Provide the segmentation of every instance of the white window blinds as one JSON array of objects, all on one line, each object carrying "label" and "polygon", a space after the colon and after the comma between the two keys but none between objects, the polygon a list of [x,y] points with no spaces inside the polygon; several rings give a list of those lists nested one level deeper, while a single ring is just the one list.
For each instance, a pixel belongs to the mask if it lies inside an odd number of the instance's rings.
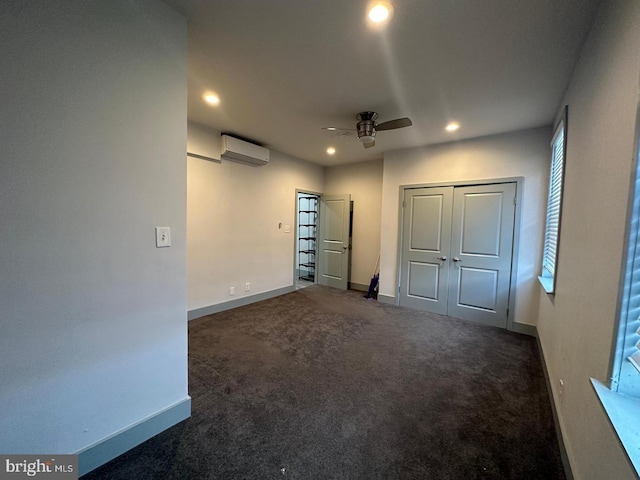
[{"label": "white window blinds", "polygon": [[612,379],[612,389],[628,395],[640,396],[640,336],[640,175],[637,171],[633,193],[633,204],[629,222],[627,256],[621,306],[620,329],[617,345],[617,354],[615,358]]},{"label": "white window blinds", "polygon": [[547,218],[545,232],[544,254],[543,259],[543,266],[549,274],[554,275],[556,263],[561,200],[562,192],[562,188],[564,149],[564,134],[562,125],[558,130],[553,140],[552,147],[552,157],[550,177],[550,183],[547,210]]},{"label": "white window blinds", "polygon": [[560,221],[564,172],[565,155],[566,117],[566,113],[556,128],[551,144],[552,152],[549,191],[547,208],[542,267],[542,278],[545,289],[548,293],[553,293],[555,288],[555,278],[559,240]]},{"label": "white window blinds", "polygon": [[630,248],[630,257],[628,261],[628,268],[631,268],[631,272],[630,285],[628,291],[628,306],[626,314],[625,351],[623,355],[627,358],[636,369],[640,370],[640,270],[640,247],[637,243],[638,212],[634,212],[632,223],[632,227],[636,232],[634,245]]}]

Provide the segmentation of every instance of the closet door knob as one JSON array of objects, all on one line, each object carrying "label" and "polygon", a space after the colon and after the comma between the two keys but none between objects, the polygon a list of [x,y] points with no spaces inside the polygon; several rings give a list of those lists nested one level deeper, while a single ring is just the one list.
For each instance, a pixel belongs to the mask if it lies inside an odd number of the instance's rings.
[{"label": "closet door knob", "polygon": [[442,256],[437,258],[442,261],[446,261],[447,259],[447,257],[446,256]]},{"label": "closet door knob", "polygon": [[462,261],[457,257],[453,257],[453,259],[451,259],[455,262],[457,262]]}]

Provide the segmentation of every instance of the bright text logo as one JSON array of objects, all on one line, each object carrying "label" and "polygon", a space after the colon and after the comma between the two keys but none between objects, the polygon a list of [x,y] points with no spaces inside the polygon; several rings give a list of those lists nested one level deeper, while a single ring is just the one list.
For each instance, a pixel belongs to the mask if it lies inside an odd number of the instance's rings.
[{"label": "bright text logo", "polygon": [[47,480],[78,480],[78,459],[76,455],[57,455],[53,456],[39,455],[0,455],[0,480],[8,480],[29,479],[33,478]]}]

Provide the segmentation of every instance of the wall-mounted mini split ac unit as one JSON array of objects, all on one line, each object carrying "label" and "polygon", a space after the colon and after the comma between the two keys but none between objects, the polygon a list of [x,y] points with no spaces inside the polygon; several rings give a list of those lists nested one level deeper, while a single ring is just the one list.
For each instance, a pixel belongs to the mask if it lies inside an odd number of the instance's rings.
[{"label": "wall-mounted mini split ac unit", "polygon": [[247,165],[256,166],[266,165],[269,161],[270,151],[266,148],[237,139],[228,135],[221,135],[221,158],[227,160],[242,163]]}]

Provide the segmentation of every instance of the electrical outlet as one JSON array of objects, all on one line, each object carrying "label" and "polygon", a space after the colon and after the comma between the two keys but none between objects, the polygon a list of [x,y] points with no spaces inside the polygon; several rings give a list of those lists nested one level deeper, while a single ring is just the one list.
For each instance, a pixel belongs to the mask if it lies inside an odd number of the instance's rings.
[{"label": "electrical outlet", "polygon": [[245,284],[245,292],[249,292],[250,290],[250,283],[248,282],[246,283]]},{"label": "electrical outlet", "polygon": [[156,237],[156,248],[168,247],[172,246],[171,245],[171,238],[170,227],[155,227]]},{"label": "electrical outlet", "polygon": [[232,285],[229,289],[229,295],[231,296],[235,294],[235,287],[233,286]]}]

